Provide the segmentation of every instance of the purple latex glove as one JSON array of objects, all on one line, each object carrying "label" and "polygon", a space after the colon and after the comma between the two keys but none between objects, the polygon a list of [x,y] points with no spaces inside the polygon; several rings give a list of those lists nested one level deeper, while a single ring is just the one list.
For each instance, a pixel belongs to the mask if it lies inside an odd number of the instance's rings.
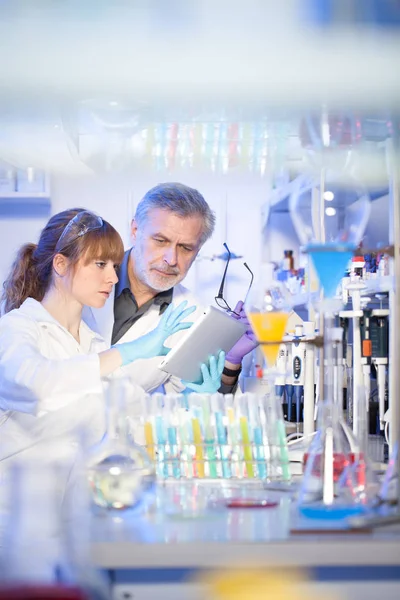
[{"label": "purple latex glove", "polygon": [[235,314],[231,314],[232,318],[238,320],[247,326],[245,334],[240,338],[226,355],[225,360],[236,365],[240,365],[244,357],[259,345],[253,332],[243,307],[243,302],[239,300],[234,310]]}]

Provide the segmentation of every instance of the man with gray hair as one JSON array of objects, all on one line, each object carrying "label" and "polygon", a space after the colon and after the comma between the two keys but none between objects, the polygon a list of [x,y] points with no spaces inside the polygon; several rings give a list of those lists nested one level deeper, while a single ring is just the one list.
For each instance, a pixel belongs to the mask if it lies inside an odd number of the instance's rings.
[{"label": "man with gray hair", "polygon": [[[202,311],[194,297],[181,283],[196,258],[201,247],[212,234],[215,226],[215,215],[201,194],[196,190],[180,183],[162,183],[150,189],[139,203],[131,227],[133,247],[125,252],[114,294],[103,309],[91,311],[91,317],[84,319],[112,345],[133,340],[153,329],[172,300],[176,306],[186,300],[189,305],[197,305],[197,311],[189,317],[194,320],[200,316]],[[159,358],[138,360],[129,366],[129,375],[148,392],[153,392],[162,386],[165,392],[180,392],[184,387],[178,378],[170,376],[158,368]],[[228,393],[236,384],[241,365],[229,362],[229,355],[222,374],[221,391]],[[167,345],[172,348],[182,336],[181,331],[168,339]],[[246,354],[256,346],[255,341],[247,336]],[[221,384],[221,373],[218,373],[218,384]]]}]

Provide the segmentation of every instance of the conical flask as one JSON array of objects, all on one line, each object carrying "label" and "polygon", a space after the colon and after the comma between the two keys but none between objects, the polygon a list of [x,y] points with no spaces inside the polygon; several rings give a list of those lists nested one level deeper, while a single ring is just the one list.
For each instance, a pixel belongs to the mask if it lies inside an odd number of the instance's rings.
[{"label": "conical flask", "polygon": [[6,499],[6,517],[0,541],[0,600],[22,599],[27,600],[41,598],[49,600],[107,600],[110,596],[110,589],[91,565],[89,547],[90,515],[86,481],[81,477],[83,465],[82,454],[78,451],[79,439],[73,435],[39,442],[27,452],[18,456],[7,469],[3,489]]},{"label": "conical flask", "polygon": [[333,315],[326,315],[324,335],[325,373],[324,382],[324,397],[318,408],[318,429],[305,456],[306,465],[298,500],[300,511],[305,515],[311,517],[336,519],[363,512],[367,504],[366,467],[366,456],[361,453],[359,444],[343,417],[342,403],[343,399],[342,384],[342,329],[333,327]]},{"label": "conical flask", "polygon": [[128,378],[111,379],[106,393],[107,417],[107,431],[101,442],[91,452],[88,461],[88,478],[94,504],[101,508],[118,510],[129,509],[138,506],[152,488],[155,482],[155,473],[153,464],[145,449],[134,442],[129,432],[128,405],[133,393],[133,387]]}]

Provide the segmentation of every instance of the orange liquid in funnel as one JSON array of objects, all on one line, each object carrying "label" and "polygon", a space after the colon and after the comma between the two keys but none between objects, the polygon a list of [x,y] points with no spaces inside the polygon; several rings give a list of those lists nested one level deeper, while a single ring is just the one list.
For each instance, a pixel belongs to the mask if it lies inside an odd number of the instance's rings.
[{"label": "orange liquid in funnel", "polygon": [[263,345],[261,347],[267,363],[268,367],[272,367],[275,363],[277,358],[280,344],[284,336],[289,315],[288,313],[280,312],[272,312],[268,313],[249,313],[248,316],[251,326],[257,338],[260,343],[267,342]]}]

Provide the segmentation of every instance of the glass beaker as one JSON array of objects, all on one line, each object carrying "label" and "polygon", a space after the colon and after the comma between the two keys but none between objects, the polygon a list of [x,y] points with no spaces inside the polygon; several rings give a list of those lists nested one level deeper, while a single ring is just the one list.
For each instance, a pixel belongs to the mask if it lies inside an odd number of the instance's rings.
[{"label": "glass beaker", "polygon": [[145,497],[147,492],[152,489],[155,481],[154,465],[145,449],[134,442],[129,432],[129,423],[127,414],[129,400],[133,392],[133,387],[129,379],[125,378],[110,379],[106,393],[107,403],[107,431],[101,442],[93,449],[88,460],[88,478],[94,504],[102,508],[120,510],[137,507]]}]

